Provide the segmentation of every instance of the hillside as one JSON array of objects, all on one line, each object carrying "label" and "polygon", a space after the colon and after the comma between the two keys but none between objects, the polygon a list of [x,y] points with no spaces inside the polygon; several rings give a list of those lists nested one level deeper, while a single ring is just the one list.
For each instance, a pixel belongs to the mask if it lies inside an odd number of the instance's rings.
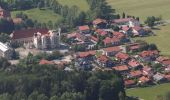
[{"label": "hillside", "polygon": [[122,12],[126,12],[125,13],[130,15],[139,16],[142,20],[146,19],[147,16],[160,16],[160,14],[163,18],[164,19],[170,19],[170,10],[169,10],[170,8],[169,3],[170,5],[170,0],[107,0],[109,4],[110,5],[117,10],[117,12],[122,14]]}]

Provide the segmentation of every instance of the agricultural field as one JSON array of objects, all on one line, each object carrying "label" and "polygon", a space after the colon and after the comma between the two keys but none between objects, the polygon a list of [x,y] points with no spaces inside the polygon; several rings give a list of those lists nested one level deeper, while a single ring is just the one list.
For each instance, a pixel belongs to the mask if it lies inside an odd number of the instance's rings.
[{"label": "agricultural field", "polygon": [[12,17],[15,17],[16,14],[20,12],[22,12],[28,15],[28,17],[34,20],[37,20],[39,22],[47,22],[51,20],[51,21],[55,22],[61,18],[62,18],[60,15],[56,14],[52,11],[46,9],[42,10],[40,10],[36,8],[34,9],[33,9],[22,11],[13,11],[12,13]]},{"label": "agricultural field", "polygon": [[170,7],[169,3],[170,5],[170,0],[107,0],[108,4],[112,6],[118,13],[122,14],[124,12],[127,14],[136,16],[141,17],[139,18],[143,21],[145,20],[147,16],[162,16],[163,19],[170,19]]},{"label": "agricultural field", "polygon": [[170,91],[170,83],[167,83],[163,84],[150,87],[142,88],[129,89],[126,91],[128,96],[137,96],[145,100],[157,100],[155,98],[159,95],[163,95],[167,92]]},{"label": "agricultural field", "polygon": [[170,24],[169,24],[165,26],[161,26],[160,29],[161,30],[154,30],[154,31],[156,35],[156,36],[143,37],[141,38],[142,37],[136,38],[134,39],[136,40],[144,40],[149,43],[153,43],[157,45],[159,50],[160,50],[162,55],[170,56],[170,42],[169,44],[170,38],[169,39],[170,35]]},{"label": "agricultural field", "polygon": [[78,8],[79,6],[80,11],[87,11],[89,8],[89,6],[87,2],[85,1],[87,0],[56,0],[63,5],[66,5],[70,7],[76,5]]}]

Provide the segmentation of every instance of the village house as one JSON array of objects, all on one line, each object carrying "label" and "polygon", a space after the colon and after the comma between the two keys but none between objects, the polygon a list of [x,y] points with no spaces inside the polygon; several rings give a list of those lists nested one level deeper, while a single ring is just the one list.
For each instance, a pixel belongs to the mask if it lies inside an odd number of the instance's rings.
[{"label": "village house", "polygon": [[119,66],[115,66],[111,68],[123,74],[127,74],[129,71],[129,69],[127,65],[117,65]]},{"label": "village house", "polygon": [[164,77],[166,81],[170,82],[170,74],[166,74],[165,76],[164,74]]},{"label": "village house", "polygon": [[89,51],[85,52],[80,52],[76,54],[76,65],[81,69],[87,70],[91,68],[92,66],[92,62],[94,62],[96,58],[95,55],[96,55],[96,51]]},{"label": "village house", "polygon": [[125,62],[127,61],[125,60],[128,60],[130,58],[128,54],[121,52],[118,53],[114,56],[119,60]]},{"label": "village house", "polygon": [[155,73],[157,74],[153,75],[153,78],[155,82],[160,83],[164,81],[165,81],[164,75],[160,73]]},{"label": "village house", "polygon": [[0,57],[5,57],[3,58],[11,59],[13,50],[7,45],[1,42],[0,43]]},{"label": "village house", "polygon": [[85,26],[79,26],[78,29],[81,34],[89,34],[90,33],[90,29],[88,25],[83,25]]},{"label": "village house", "polygon": [[154,75],[153,73],[153,69],[152,68],[148,66],[144,66],[142,72],[143,70],[143,75],[145,76],[149,76],[150,77]]},{"label": "village house", "polygon": [[100,55],[102,56],[97,57],[97,63],[102,67],[111,67],[115,64],[105,55]]},{"label": "village house", "polygon": [[121,40],[115,37],[111,38],[110,37],[106,37],[103,41],[105,47],[112,46],[117,46],[121,44]]},{"label": "village house", "polygon": [[133,27],[132,28],[132,32],[133,36],[145,36],[146,34],[145,30],[141,27],[139,26],[135,26]]},{"label": "village house", "polygon": [[0,18],[10,18],[11,16],[10,12],[6,10],[4,10],[3,7],[2,9],[0,5]]},{"label": "village house", "polygon": [[97,18],[99,19],[95,19],[92,23],[94,28],[105,29],[107,25],[107,21],[103,19]]},{"label": "village house", "polygon": [[139,43],[131,43],[133,44],[128,44],[127,46],[127,50],[131,52],[138,52],[139,51],[141,47]]},{"label": "village house", "polygon": [[136,60],[135,59],[131,59],[128,63],[128,65],[129,65],[131,69],[142,69],[142,65]]},{"label": "village house", "polygon": [[118,46],[114,46],[116,47],[112,47],[104,48],[102,49],[103,53],[103,55],[109,56],[113,56],[117,53],[123,50]]},{"label": "village house", "polygon": [[126,88],[130,88],[135,86],[136,84],[137,83],[133,80],[127,79],[125,81],[124,79],[124,84]]},{"label": "village house", "polygon": [[143,76],[142,71],[138,70],[134,71],[131,71],[129,75],[130,78],[138,78],[142,76],[142,74]]},{"label": "village house", "polygon": [[141,56],[143,60],[147,62],[156,60],[156,59],[159,55],[159,51],[155,50],[151,50],[153,51],[150,50],[148,51],[143,51],[139,54],[140,56],[140,58]]},{"label": "village house", "polygon": [[113,23],[111,24],[116,25],[120,27],[125,26],[133,27],[136,26],[140,26],[140,22],[138,20],[131,18],[123,18],[119,19],[116,19],[111,22]]},{"label": "village house", "polygon": [[138,83],[142,85],[147,84],[151,82],[151,79],[145,76],[141,76],[143,77],[140,77]]}]

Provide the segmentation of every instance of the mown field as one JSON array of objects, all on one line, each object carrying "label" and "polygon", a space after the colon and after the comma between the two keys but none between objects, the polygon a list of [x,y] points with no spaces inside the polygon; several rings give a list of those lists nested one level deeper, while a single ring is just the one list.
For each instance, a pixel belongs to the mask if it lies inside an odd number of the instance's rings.
[{"label": "mown field", "polygon": [[22,11],[13,11],[12,13],[12,17],[15,17],[16,14],[20,12],[24,12],[23,13],[28,15],[28,17],[34,20],[37,20],[39,22],[48,22],[50,20],[54,22],[55,22],[61,18],[62,18],[60,15],[56,14],[52,11],[48,10],[44,9],[46,10],[40,10],[36,8],[34,9],[33,9]]},{"label": "mown field", "polygon": [[156,97],[159,95],[163,95],[167,92],[170,91],[170,83],[167,83],[163,84],[151,87],[141,88],[129,89],[126,91],[128,96],[137,96],[145,100],[156,100]]},{"label": "mown field", "polygon": [[156,36],[143,37],[141,38],[142,37],[136,38],[134,39],[136,40],[144,40],[149,43],[153,43],[157,45],[158,49],[160,50],[162,55],[165,55],[170,56],[170,42],[169,44],[170,38],[170,24],[169,24],[165,26],[161,26],[160,29],[161,30],[154,30],[154,31],[156,35]]},{"label": "mown field", "polygon": [[[21,12],[22,12],[28,15],[28,17],[34,20],[36,20],[40,22],[47,22],[51,20],[51,21],[55,22],[61,18],[63,18],[59,15],[54,13],[53,11],[45,9],[46,10],[41,10],[34,8],[36,9],[32,9],[23,11],[14,11],[12,12],[12,16],[15,17],[16,13]],[[79,8],[80,11],[86,11],[90,8],[89,7],[86,1],[86,0],[57,0],[60,4],[69,6],[70,7],[71,7],[75,5]]]},{"label": "mown field", "polygon": [[146,19],[147,16],[160,16],[160,14],[163,18],[164,19],[170,19],[170,0],[107,0],[109,5],[110,5],[117,10],[117,12],[122,14],[122,12],[124,12],[130,15],[139,16],[141,19],[142,20]]},{"label": "mown field", "polygon": [[78,8],[82,11],[87,11],[89,9],[89,5],[87,4],[86,0],[56,0],[60,2],[58,3],[61,3],[63,5],[68,5],[70,7],[76,5],[78,7],[80,7]]}]

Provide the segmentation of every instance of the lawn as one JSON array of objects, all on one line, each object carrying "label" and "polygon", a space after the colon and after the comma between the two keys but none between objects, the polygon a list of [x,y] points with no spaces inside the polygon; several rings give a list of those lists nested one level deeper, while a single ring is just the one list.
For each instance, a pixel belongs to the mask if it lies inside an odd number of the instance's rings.
[{"label": "lawn", "polygon": [[147,41],[149,43],[155,43],[158,47],[158,48],[161,52],[162,55],[165,55],[170,56],[170,42],[169,44],[170,38],[170,24],[169,24],[165,26],[162,26],[161,25],[160,30],[154,30],[154,31],[156,34],[156,36],[152,36],[140,38],[135,38],[136,41],[138,39]]},{"label": "lawn", "polygon": [[166,83],[164,84],[163,84],[151,87],[141,88],[130,89],[126,90],[128,96],[137,96],[145,100],[157,100],[155,99],[157,95],[163,95],[167,92],[170,91],[170,83]]},{"label": "lawn", "polygon": [[37,20],[39,22],[47,22],[51,20],[51,21],[55,22],[61,18],[62,18],[60,15],[56,14],[52,11],[46,9],[44,10],[40,10],[36,8],[34,9],[33,9],[22,11],[13,11],[12,13],[12,17],[15,17],[16,13],[22,12],[28,15],[28,17],[34,20]]},{"label": "lawn", "polygon": [[122,14],[122,12],[125,12],[127,14],[137,16],[141,18],[143,22],[143,20],[148,16],[160,16],[160,14],[163,18],[164,19],[170,19],[170,0],[107,0],[109,4],[110,5],[114,8],[115,8],[118,13]]},{"label": "lawn", "polygon": [[79,7],[80,11],[87,11],[89,8],[89,6],[87,2],[85,1],[87,0],[58,0],[60,4],[61,3],[63,5],[69,5],[67,6],[71,7],[75,5],[78,7]]}]

